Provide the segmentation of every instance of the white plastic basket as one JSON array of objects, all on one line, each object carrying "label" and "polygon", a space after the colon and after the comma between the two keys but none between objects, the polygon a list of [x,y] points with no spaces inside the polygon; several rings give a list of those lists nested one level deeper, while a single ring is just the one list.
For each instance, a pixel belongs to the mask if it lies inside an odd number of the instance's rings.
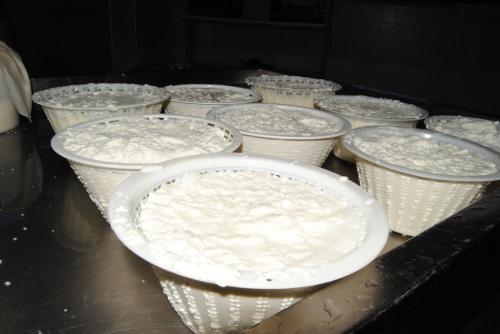
[{"label": "white plastic basket", "polygon": [[[166,295],[184,323],[195,333],[214,333],[239,332],[259,322],[288,307],[306,296],[321,284],[346,276],[362,268],[376,257],[385,245],[388,234],[387,219],[381,207],[364,191],[357,185],[338,175],[317,167],[298,163],[290,164],[289,161],[256,155],[228,154],[209,155],[177,159],[164,164],[162,168],[154,171],[137,173],[125,180],[117,189],[112,196],[109,207],[110,224],[119,239],[133,252],[153,265]],[[137,224],[144,200],[153,192],[164,186],[168,187],[176,178],[188,173],[208,173],[244,171],[253,171],[266,172],[277,177],[289,177],[316,185],[326,190],[330,189],[341,195],[367,214],[367,221],[365,238],[359,247],[334,261],[314,268],[316,274],[306,278],[293,277],[273,280],[258,279],[260,274],[249,271],[243,274],[223,287],[215,285],[215,279],[201,272],[193,272],[185,267],[176,266],[176,261],[168,256],[157,256],[153,245],[145,238]]]},{"label": "white plastic basket", "polygon": [[[439,115],[429,117],[424,120],[424,123],[427,129],[455,136],[464,139],[472,141],[496,151],[500,153],[500,122],[473,117],[467,117],[456,115]],[[475,127],[474,124],[479,124],[483,125],[482,129]],[[489,125],[489,129],[484,129],[484,125]]]},{"label": "white plastic basket", "polygon": [[207,115],[208,118],[222,120],[226,112],[239,112],[244,113],[249,110],[260,110],[268,108],[295,113],[299,115],[315,118],[332,120],[339,125],[337,129],[332,129],[326,132],[315,135],[289,135],[285,134],[279,135],[273,134],[259,133],[252,131],[248,131],[240,127],[239,130],[242,134],[243,138],[242,152],[262,154],[299,161],[315,165],[322,165],[337,141],[337,138],[349,131],[350,127],[349,123],[341,117],[323,111],[294,106],[259,103],[235,106],[221,107],[211,110]]},{"label": "white plastic basket", "polygon": [[[163,104],[168,99],[168,95],[160,88],[148,85],[103,83],[89,83],[89,84],[65,86],[53,88],[37,92],[33,94],[33,102],[41,105],[53,129],[57,133],[72,125],[92,120],[124,115],[141,115],[156,114],[161,112]],[[99,96],[100,93],[118,94],[134,101],[121,102],[117,101],[111,105],[104,105],[102,100]],[[58,103],[57,100],[61,98],[78,98],[78,94],[82,96],[91,93],[95,95],[86,99],[86,106],[73,105],[69,102],[65,104]]]},{"label": "white plastic basket", "polygon": [[[262,95],[251,90],[243,88],[223,85],[201,84],[187,84],[183,85],[168,86],[163,89],[172,96],[166,108],[168,113],[182,115],[187,115],[201,117],[205,117],[208,111],[215,107],[258,102],[262,100]],[[198,91],[201,96],[195,99],[182,96],[182,92],[192,92]],[[229,98],[231,94],[237,94],[239,98]]]},{"label": "white plastic basket", "polygon": [[314,292],[315,288],[305,288],[271,291],[229,288],[223,288],[215,285],[197,281],[173,274],[155,266],[154,271],[168,300],[183,322],[193,333],[238,333],[247,328],[253,326],[298,302]]},{"label": "white plastic basket", "polygon": [[[391,229],[404,235],[413,236],[418,234],[466,207],[479,196],[490,182],[500,179],[500,155],[479,145],[450,136],[419,129],[403,128],[392,128],[403,134],[418,136],[427,140],[432,140],[455,145],[475,153],[485,160],[493,162],[496,166],[497,172],[493,174],[473,176],[459,176],[439,174],[415,170],[381,160],[377,157],[362,151],[354,143],[354,139],[358,136],[384,134],[380,132],[389,127],[370,126],[354,129],[342,139],[344,146],[355,155],[358,173],[361,186],[376,198],[385,210],[388,216]],[[407,149],[411,152],[411,146]]]},{"label": "white plastic basket", "polygon": [[112,193],[118,184],[128,176],[146,166],[154,166],[159,164],[147,164],[108,162],[86,158],[75,154],[64,148],[63,143],[64,136],[75,127],[84,127],[94,124],[105,124],[111,122],[118,122],[123,119],[131,117],[139,117],[150,120],[155,120],[160,119],[169,122],[175,122],[189,120],[212,127],[216,127],[223,130],[227,146],[220,152],[233,152],[241,146],[241,135],[234,127],[215,120],[210,120],[186,116],[179,116],[162,114],[160,115],[126,116],[91,121],[73,126],[59,133],[52,138],[51,145],[55,152],[67,159],[78,177],[85,187],[91,199],[97,206],[107,220],[107,206]]},{"label": "white plastic basket", "polygon": [[336,91],[340,90],[342,86],[334,82],[321,79],[311,78],[298,76],[278,75],[262,75],[258,76],[251,76],[246,79],[246,83],[254,90],[263,96],[262,103],[270,103],[292,105],[310,108],[314,108],[314,99],[319,96],[324,95],[334,95]]},{"label": "white plastic basket", "polygon": [[[321,96],[315,99],[314,104],[321,109],[326,111],[331,112],[348,120],[351,124],[352,129],[364,126],[379,126],[386,125],[404,127],[416,127],[417,123],[428,116],[428,112],[421,108],[414,105],[391,99],[384,98],[380,98],[358,95],[337,95],[333,96]],[[354,156],[350,151],[345,149],[340,140],[334,149],[335,156],[349,162],[354,162]]]}]

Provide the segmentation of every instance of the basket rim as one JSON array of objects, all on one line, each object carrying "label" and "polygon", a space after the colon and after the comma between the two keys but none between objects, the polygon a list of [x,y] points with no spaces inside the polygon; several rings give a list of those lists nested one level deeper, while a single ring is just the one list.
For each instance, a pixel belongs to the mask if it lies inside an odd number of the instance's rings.
[{"label": "basket rim", "polygon": [[[158,114],[153,114],[151,115],[143,115],[121,116],[93,120],[73,125],[64,129],[53,136],[51,140],[51,147],[57,154],[71,161],[95,167],[119,170],[138,170],[147,166],[153,166],[160,165],[165,162],[147,163],[128,163],[110,162],[88,158],[76,154],[64,148],[63,143],[63,135],[72,129],[79,127],[83,127],[97,123],[106,123],[114,121],[119,121],[122,119],[139,118],[156,119],[154,118],[171,119],[184,119],[191,120],[209,125],[211,123],[229,131],[232,135],[232,139],[231,143],[219,152],[232,152],[241,146],[242,138],[240,132],[232,126],[223,122],[216,120],[211,120],[199,117],[182,115]],[[205,153],[209,155],[214,153]]]},{"label": "basket rim", "polygon": [[265,134],[238,129],[242,135],[259,138],[282,140],[291,140],[304,141],[326,139],[339,137],[349,132],[351,128],[350,122],[341,116],[335,115],[331,113],[321,110],[297,106],[279,104],[263,103],[253,103],[248,104],[229,106],[222,106],[211,109],[207,114],[207,118],[212,119],[219,119],[223,114],[229,110],[235,110],[249,108],[254,108],[270,106],[278,109],[296,112],[300,112],[302,114],[314,115],[323,118],[332,119],[341,124],[340,130],[314,135],[287,135]]},{"label": "basket rim", "polygon": [[[247,88],[226,85],[212,84],[182,84],[178,85],[172,85],[163,87],[163,90],[170,95],[170,102],[173,102],[187,104],[212,105],[230,105],[241,104],[254,103],[262,100],[262,94],[259,93]],[[253,98],[244,101],[234,102],[198,102],[188,101],[173,97],[171,90],[182,89],[184,88],[220,88],[221,90],[234,91],[245,93],[247,93]]]},{"label": "basket rim", "polygon": [[[250,86],[265,88],[276,90],[285,91],[310,92],[318,92],[322,91],[329,92],[335,92],[343,88],[341,84],[337,83],[329,80],[292,75],[270,75],[262,74],[260,75],[251,75],[245,79],[245,83]],[[324,87],[307,88],[277,87],[275,83],[269,81],[276,81],[276,82],[285,80],[287,79],[300,81],[304,81],[315,82],[319,83]]]},{"label": "basket rim", "polygon": [[476,121],[486,121],[495,123],[496,127],[500,129],[500,121],[477,117],[466,116],[458,115],[435,115],[427,117],[424,121],[424,124],[428,130],[433,130],[433,126],[432,122],[434,121],[447,120],[460,119]]},{"label": "basket rim", "polygon": [[[456,137],[433,131],[421,129],[389,126],[367,126],[357,128],[352,130],[341,139],[345,147],[356,156],[375,164],[401,173],[422,178],[443,181],[466,182],[487,182],[500,180],[500,153],[476,143]],[[470,175],[466,176],[441,174],[417,170],[387,162],[370,154],[366,153],[355,146],[353,142],[355,136],[363,135],[365,133],[377,133],[384,129],[395,129],[409,135],[419,136],[424,139],[433,140],[457,146],[466,149],[495,164],[497,170],[494,174],[480,175]]]},{"label": "basket rim", "polygon": [[[341,116],[354,119],[378,121],[383,121],[393,123],[423,120],[427,118],[429,114],[428,111],[416,105],[404,102],[394,99],[384,98],[380,98],[362,95],[345,95],[342,94],[338,95],[327,95],[319,96],[314,99],[314,104],[318,106],[322,110],[334,113]],[[326,104],[325,100],[327,99],[334,100],[349,101],[360,97],[377,103],[382,106],[390,102],[398,102],[414,110],[420,114],[416,117],[378,117],[368,116],[352,115],[335,110],[331,105]]]},{"label": "basket rim", "polygon": [[[128,83],[86,83],[88,84],[69,85],[50,88],[36,92],[32,96],[32,101],[41,106],[52,109],[59,109],[67,111],[103,111],[126,109],[130,108],[147,106],[165,102],[171,97],[168,94],[160,89],[159,87],[146,84],[145,85]],[[56,106],[54,103],[46,101],[44,97],[48,94],[52,95],[57,92],[67,89],[72,89],[85,88],[88,87],[131,87],[136,89],[141,88],[150,88],[155,91],[157,96],[144,102],[120,105],[114,106],[112,109],[106,106],[100,107],[86,107],[64,106]]]},{"label": "basket rim", "polygon": [[[111,227],[119,239],[134,253],[145,260],[163,269],[192,279],[222,286],[247,289],[258,289],[267,290],[300,288],[317,285],[335,280],[348,275],[362,268],[376,258],[385,246],[389,232],[389,224],[386,214],[378,202],[358,185],[337,174],[318,167],[302,163],[292,163],[288,160],[255,154],[237,154],[217,153],[210,155],[196,156],[174,159],[151,171],[144,170],[140,173],[135,173],[124,180],[117,188],[111,198],[108,208],[108,214]],[[363,209],[367,211],[368,215],[364,240],[357,248],[332,262],[316,267],[318,274],[300,282],[258,281],[256,273],[243,272],[236,282],[226,282],[222,284],[201,273],[187,273],[175,267],[173,259],[158,259],[137,226],[130,218],[130,213],[137,205],[141,199],[156,187],[177,176],[192,172],[198,173],[208,171],[215,171],[222,169],[255,170],[290,176],[328,189],[332,189],[353,201]]]},{"label": "basket rim", "polygon": [[465,116],[457,115],[435,115],[429,117],[424,120],[424,124],[426,129],[437,132],[445,134],[459,138],[463,140],[470,141],[472,142],[493,150],[500,153],[500,146],[490,145],[481,143],[477,141],[471,140],[459,135],[446,133],[438,130],[434,127],[442,120],[446,120],[461,119],[466,120],[479,121],[492,122],[500,133],[500,121],[476,117]]}]

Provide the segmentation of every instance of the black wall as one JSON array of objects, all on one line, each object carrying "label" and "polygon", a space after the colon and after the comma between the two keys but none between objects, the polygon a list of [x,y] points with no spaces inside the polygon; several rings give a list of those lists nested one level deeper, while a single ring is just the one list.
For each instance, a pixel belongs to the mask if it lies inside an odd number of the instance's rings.
[{"label": "black wall", "polygon": [[[486,115],[498,116],[496,84],[500,73],[500,10],[498,6],[478,3],[433,2],[347,1],[310,0],[286,2],[281,0],[263,1],[259,0],[209,1],[215,5],[207,13],[214,16],[222,15],[249,20],[287,20],[275,12],[276,4],[290,3],[311,11],[311,6],[331,5],[331,25],[318,29],[263,26],[248,24],[199,23],[192,25],[191,36],[184,16],[190,14],[203,15],[203,11],[190,11],[189,1],[180,0],[168,1],[123,0],[64,2],[60,1],[42,2],[3,0],[0,18],[0,36],[5,39],[20,53],[31,76],[40,77],[92,74],[138,70],[162,70],[188,63],[195,67],[267,67],[281,72],[319,77],[376,88],[387,91],[446,103],[475,110]],[[325,45],[329,51],[324,58]],[[321,23],[318,19],[308,23]]]}]

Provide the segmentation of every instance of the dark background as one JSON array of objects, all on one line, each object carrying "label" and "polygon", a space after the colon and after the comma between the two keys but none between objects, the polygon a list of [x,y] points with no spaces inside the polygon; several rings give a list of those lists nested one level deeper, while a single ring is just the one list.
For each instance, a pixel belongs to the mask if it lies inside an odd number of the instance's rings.
[{"label": "dark background", "polygon": [[[262,67],[286,73],[326,78],[335,81],[355,84],[472,109],[483,114],[498,116],[497,89],[500,67],[500,7],[489,2],[409,1],[269,0],[152,1],[146,0],[39,1],[1,0],[0,37],[20,53],[31,77],[48,77],[148,70],[161,71],[173,68],[198,67]],[[226,23],[200,22],[191,25],[191,33],[186,15],[221,17],[247,21]],[[263,22],[299,22],[299,26],[261,25],[251,23],[256,20]]]}]

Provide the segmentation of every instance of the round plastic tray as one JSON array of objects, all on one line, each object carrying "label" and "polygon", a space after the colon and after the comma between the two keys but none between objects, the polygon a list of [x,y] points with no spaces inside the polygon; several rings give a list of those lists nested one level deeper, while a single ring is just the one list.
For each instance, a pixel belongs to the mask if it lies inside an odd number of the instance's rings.
[{"label": "round plastic tray", "polygon": [[[423,109],[411,104],[404,103],[393,99],[380,98],[358,95],[337,95],[333,96],[321,96],[315,99],[314,104],[321,109],[333,113],[346,119],[350,122],[353,129],[364,126],[389,125],[407,127],[416,127],[418,121],[427,117],[428,112]],[[337,157],[350,162],[354,162],[354,155],[344,148],[340,140],[334,149],[334,153]]]},{"label": "round plastic tray", "polygon": [[[362,127],[353,130],[342,139],[344,146],[356,156],[356,163],[361,186],[376,198],[384,208],[388,216],[391,229],[404,235],[416,235],[466,207],[479,196],[490,182],[500,179],[500,155],[479,145],[450,136],[424,130],[408,128],[380,127]],[[494,163],[497,168],[497,172],[489,175],[465,176],[446,175],[411,169],[403,166],[397,165],[381,160],[377,157],[366,153],[357,148],[353,143],[355,136],[372,135],[385,135],[381,132],[388,128],[396,130],[404,134],[418,136],[427,140],[434,140],[459,146],[469,150]]]},{"label": "round plastic tray", "polygon": [[[228,332],[239,332],[260,322],[299,301],[315,290],[317,285],[346,276],[362,268],[374,259],[383,248],[388,237],[388,225],[386,216],[380,206],[365,192],[358,186],[345,178],[320,168],[257,155],[223,154],[208,155],[177,159],[167,163],[160,169],[136,173],[125,180],[115,191],[110,201],[109,210],[110,224],[119,239],[133,252],[153,265],[164,292],[184,323],[195,333]],[[217,282],[202,271],[195,272],[175,265],[175,256],[155,256],[155,246],[147,241],[138,226],[137,222],[143,200],[151,193],[163,186],[167,186],[178,177],[186,173],[200,173],[223,172],[228,170],[232,172],[243,170],[266,172],[274,176],[287,177],[318,185],[323,189],[332,189],[367,213],[367,222],[364,240],[358,248],[332,262],[316,267],[315,274],[308,279],[296,277],[290,279],[258,280],[259,274],[252,271],[247,271],[223,287],[216,285]],[[238,221],[226,223],[238,225]],[[198,222],[203,225],[203,218]]]},{"label": "round plastic tray", "polygon": [[[494,150],[500,153],[500,122],[496,121],[492,121],[484,119],[472,117],[467,117],[456,115],[438,115],[429,117],[424,120],[424,123],[427,129],[458,137],[464,139],[469,140]],[[452,123],[458,121],[463,121],[465,125],[468,122],[490,122],[495,125],[497,131],[493,131],[490,133],[481,134],[480,132],[473,132],[465,128],[458,129],[451,127],[447,130],[447,124]],[[436,128],[440,126],[440,131]]]},{"label": "round plastic tray", "polygon": [[360,246],[344,256],[332,262],[316,268],[317,275],[312,276],[304,281],[299,278],[292,280],[258,280],[257,274],[250,272],[240,276],[238,281],[228,282],[227,286],[251,289],[285,289],[300,288],[317,285],[343,277],[359,269],[374,259],[385,245],[388,229],[386,217],[382,209],[370,195],[364,191],[357,185],[338,175],[318,167],[257,155],[233,154],[210,154],[172,160],[155,170],[137,173],[126,179],[115,191],[110,201],[109,210],[110,223],[120,240],[135,253],[149,262],[165,270],[196,280],[216,284],[211,278],[199,273],[182,272],[176,271],[175,263],[172,259],[156,257],[149,243],[137,226],[138,211],[144,198],[161,186],[171,182],[181,175],[188,173],[201,173],[232,170],[255,170],[285,177],[289,177],[319,186],[324,189],[330,189],[342,196],[349,202],[354,203],[367,213],[367,224],[365,238]]},{"label": "round plastic tray", "polygon": [[239,148],[241,144],[241,134],[233,127],[218,121],[186,116],[180,116],[161,114],[163,115],[125,116],[91,121],[73,126],[59,133],[52,138],[51,145],[55,152],[67,159],[80,180],[84,185],[91,198],[98,207],[106,219],[107,217],[107,205],[112,193],[118,184],[128,176],[146,166],[154,166],[159,164],[137,163],[129,163],[109,162],[86,158],[73,153],[64,148],[63,143],[64,136],[74,127],[84,127],[94,123],[103,124],[111,122],[118,122],[125,117],[142,117],[146,119],[161,119],[167,121],[174,122],[186,119],[217,127],[224,131],[224,137],[227,141],[228,145],[221,152],[232,152]]},{"label": "round plastic tray", "polygon": [[[148,85],[103,83],[89,83],[89,84],[65,86],[52,88],[34,93],[32,98],[35,103],[41,105],[52,127],[56,133],[72,125],[92,120],[123,115],[139,115],[160,113],[164,102],[170,97],[164,92],[160,88]],[[118,104],[111,106],[106,106],[99,103],[99,92],[115,92],[132,98],[137,95],[146,95],[148,98],[137,98],[137,103],[130,103]],[[63,105],[56,103],[55,99],[65,96],[78,96],[78,94],[88,94],[93,92],[95,96],[87,101],[90,106],[84,106]],[[96,103],[92,107],[92,102]]]},{"label": "round plastic tray", "polygon": [[333,95],[336,91],[340,90],[342,86],[334,82],[321,79],[310,78],[297,76],[279,75],[261,75],[259,76],[251,76],[246,79],[246,83],[255,91],[261,93],[263,97],[262,102],[267,103],[286,104],[306,107],[310,108],[314,108],[314,100],[317,96],[324,95]]},{"label": "round plastic tray", "polygon": [[[172,96],[166,108],[167,112],[172,114],[187,115],[202,117],[206,116],[207,112],[214,107],[239,104],[259,102],[262,98],[262,95],[249,89],[224,85],[202,84],[184,84],[164,87],[165,91]],[[186,90],[194,90],[211,92],[215,95],[219,94],[220,95],[236,93],[246,96],[240,100],[220,102],[212,101],[195,101],[176,96],[176,92],[181,92]]]},{"label": "round plastic tray", "polygon": [[225,113],[230,112],[239,112],[243,113],[248,110],[267,108],[275,108],[279,110],[287,111],[314,118],[320,118],[332,120],[340,125],[337,129],[333,129],[329,131],[315,135],[290,135],[284,134],[280,135],[251,132],[243,129],[239,129],[243,136],[243,141],[242,152],[262,154],[299,161],[316,165],[321,165],[328,156],[338,137],[348,132],[350,128],[349,123],[344,119],[330,113],[318,110],[294,106],[270,104],[248,104],[246,105],[231,106],[215,108],[208,113],[207,117],[211,119],[222,119]]}]

